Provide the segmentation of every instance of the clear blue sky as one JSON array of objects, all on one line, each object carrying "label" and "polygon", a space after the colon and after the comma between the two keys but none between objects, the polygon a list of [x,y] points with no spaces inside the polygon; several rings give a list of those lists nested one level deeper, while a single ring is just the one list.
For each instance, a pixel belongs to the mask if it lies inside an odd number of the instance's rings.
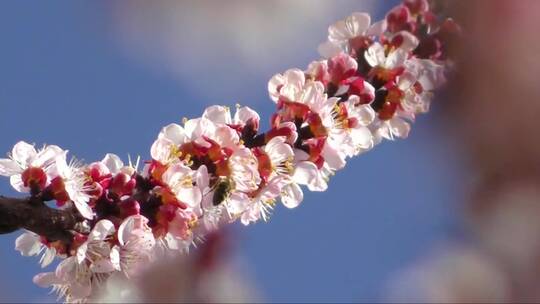
[{"label": "clear blue sky", "polygon": [[[326,37],[323,31],[318,40],[301,41],[309,48],[302,62],[289,62],[284,57],[284,65],[260,75],[235,75],[227,82],[215,83],[208,87],[223,98],[219,100],[204,100],[205,94],[199,93],[167,72],[149,68],[125,55],[114,41],[109,25],[108,6],[101,2],[60,1],[56,2],[26,1],[1,1],[0,6],[0,36],[3,42],[0,51],[0,153],[8,152],[18,139],[31,142],[57,144],[68,149],[79,158],[89,161],[100,159],[108,151],[125,157],[130,153],[148,158],[150,146],[161,126],[180,120],[184,116],[193,117],[201,114],[205,106],[214,103],[233,104],[239,101],[260,111],[262,117],[270,117],[273,105],[266,94],[266,83],[273,73],[280,72],[285,66],[301,67],[316,57],[315,47]],[[438,127],[436,105],[434,113],[419,119],[408,140],[384,144],[349,163],[347,168],[332,179],[328,192],[307,194],[303,205],[293,211],[278,207],[271,221],[239,229],[238,252],[252,268],[252,274],[268,301],[357,301],[378,299],[384,292],[384,286],[394,273],[423,255],[433,245],[445,237],[457,234],[460,193],[455,152]],[[15,234],[0,237],[0,301],[34,301],[48,297],[48,290],[33,286],[32,276],[40,270],[36,259],[21,257],[14,249]],[[17,195],[10,188],[7,178],[0,181],[0,194]],[[230,90],[230,84],[245,80],[250,85],[241,92]],[[242,60],[224,53],[219,55],[232,60]],[[297,55],[300,49],[288,49]]]}]

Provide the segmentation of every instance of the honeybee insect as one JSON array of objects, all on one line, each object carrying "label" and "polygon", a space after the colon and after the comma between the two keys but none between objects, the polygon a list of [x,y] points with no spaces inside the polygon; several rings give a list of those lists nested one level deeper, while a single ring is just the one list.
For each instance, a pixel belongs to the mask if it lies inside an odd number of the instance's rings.
[{"label": "honeybee insect", "polygon": [[215,186],[215,191],[213,197],[213,206],[217,206],[224,202],[224,201],[228,199],[231,193],[234,188],[234,182],[228,178],[224,177],[220,177]]}]

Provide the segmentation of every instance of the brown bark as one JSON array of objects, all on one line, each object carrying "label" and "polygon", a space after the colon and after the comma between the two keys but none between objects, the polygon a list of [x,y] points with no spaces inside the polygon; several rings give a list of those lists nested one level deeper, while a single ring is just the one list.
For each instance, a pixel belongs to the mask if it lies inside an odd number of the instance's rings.
[{"label": "brown bark", "polygon": [[0,196],[0,234],[10,233],[20,229],[26,229],[40,235],[45,237],[50,241],[55,241],[59,240],[67,244],[71,243],[72,237],[72,232],[75,228],[76,224],[81,220],[79,215],[72,209],[61,210],[48,207],[43,201],[36,197],[20,198],[13,198]]}]

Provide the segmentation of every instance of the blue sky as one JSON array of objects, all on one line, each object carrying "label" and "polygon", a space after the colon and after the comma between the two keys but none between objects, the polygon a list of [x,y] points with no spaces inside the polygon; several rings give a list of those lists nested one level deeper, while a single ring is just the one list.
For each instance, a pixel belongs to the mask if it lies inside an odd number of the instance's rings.
[{"label": "blue sky", "polygon": [[[326,37],[323,31],[318,40],[302,41],[302,45],[310,46],[302,62],[291,62],[285,57],[281,66],[257,75],[237,71],[229,80],[211,84],[208,88],[219,100],[206,100],[208,94],[198,91],[169,72],[147,66],[127,56],[119,47],[109,25],[111,16],[104,2],[61,1],[57,2],[17,1],[3,1],[0,5],[0,35],[3,41],[0,55],[0,153],[8,152],[17,140],[61,145],[79,158],[89,162],[101,158],[106,152],[113,152],[127,159],[128,153],[148,158],[150,145],[161,127],[182,118],[200,115],[206,106],[215,103],[234,105],[238,101],[259,111],[262,117],[270,117],[273,105],[266,94],[266,83],[271,75],[288,67],[303,66],[316,57],[316,46]],[[268,301],[366,301],[378,299],[384,294],[385,285],[394,273],[419,258],[441,239],[459,234],[459,168],[455,167],[457,153],[437,122],[437,103],[433,113],[419,119],[409,139],[381,145],[372,151],[353,160],[331,180],[329,190],[324,193],[308,193],[303,204],[295,210],[277,208],[270,222],[238,228],[237,252],[250,267],[251,275]],[[14,249],[14,240],[19,233],[0,237],[0,301],[34,301],[48,297],[48,290],[33,286],[32,276],[40,270],[36,259],[21,257]],[[0,194],[18,195],[11,190],[7,179],[1,179]],[[233,66],[240,57],[225,53],[219,55],[232,60],[227,63]],[[238,82],[245,83],[243,91],[232,90]],[[300,50],[288,49],[298,58]]]}]

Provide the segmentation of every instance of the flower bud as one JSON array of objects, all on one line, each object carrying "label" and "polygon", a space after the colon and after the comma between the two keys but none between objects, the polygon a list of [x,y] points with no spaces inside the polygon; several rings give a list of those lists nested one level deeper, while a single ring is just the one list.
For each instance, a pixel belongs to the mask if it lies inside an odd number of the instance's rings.
[{"label": "flower bud", "polygon": [[133,199],[129,199],[121,202],[119,205],[121,217],[124,218],[134,215],[139,215],[140,213],[140,205],[138,201]]},{"label": "flower bud", "polygon": [[136,179],[124,173],[119,173],[112,179],[109,191],[116,194],[121,197],[121,196],[131,194],[134,189],[136,185]]}]

